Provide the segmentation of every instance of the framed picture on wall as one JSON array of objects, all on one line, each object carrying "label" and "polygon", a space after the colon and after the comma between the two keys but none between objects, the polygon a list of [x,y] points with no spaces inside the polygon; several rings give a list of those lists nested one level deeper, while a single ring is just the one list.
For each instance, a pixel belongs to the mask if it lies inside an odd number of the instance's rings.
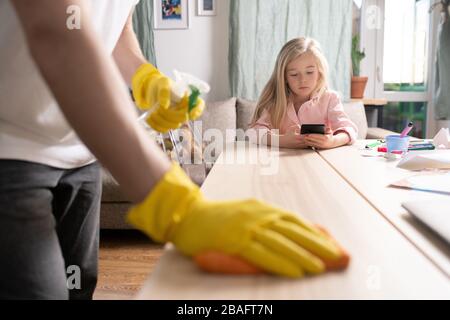
[{"label": "framed picture on wall", "polygon": [[216,1],[217,0],[197,0],[197,15],[202,16],[214,16],[217,14],[216,5],[217,7]]},{"label": "framed picture on wall", "polygon": [[187,29],[189,26],[189,15],[188,0],[153,0],[154,2],[155,29]]}]

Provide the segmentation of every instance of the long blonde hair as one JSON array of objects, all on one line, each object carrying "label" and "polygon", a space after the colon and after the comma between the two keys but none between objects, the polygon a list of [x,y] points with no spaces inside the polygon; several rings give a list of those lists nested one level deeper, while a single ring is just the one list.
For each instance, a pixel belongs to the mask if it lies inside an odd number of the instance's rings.
[{"label": "long blonde hair", "polygon": [[261,116],[264,110],[268,110],[270,114],[272,127],[279,130],[281,122],[285,116],[290,92],[286,79],[286,68],[289,63],[301,55],[307,52],[312,53],[316,60],[319,74],[319,79],[316,87],[313,91],[313,95],[320,95],[328,89],[328,83],[327,79],[328,69],[328,64],[325,57],[321,51],[319,43],[313,39],[309,38],[300,37],[291,40],[285,44],[278,55],[274,70],[269,81],[265,86],[258,100],[251,124],[253,125]]}]

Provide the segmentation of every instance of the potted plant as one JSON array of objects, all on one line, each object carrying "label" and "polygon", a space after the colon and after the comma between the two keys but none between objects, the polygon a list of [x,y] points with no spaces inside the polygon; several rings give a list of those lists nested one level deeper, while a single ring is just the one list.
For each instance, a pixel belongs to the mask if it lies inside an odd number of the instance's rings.
[{"label": "potted plant", "polygon": [[360,99],[364,97],[364,93],[367,82],[369,77],[360,77],[360,64],[361,60],[365,58],[365,54],[364,50],[359,52],[359,36],[355,35],[352,39],[352,50],[351,54],[352,62],[352,68],[353,72],[351,84],[351,98],[355,98]]}]

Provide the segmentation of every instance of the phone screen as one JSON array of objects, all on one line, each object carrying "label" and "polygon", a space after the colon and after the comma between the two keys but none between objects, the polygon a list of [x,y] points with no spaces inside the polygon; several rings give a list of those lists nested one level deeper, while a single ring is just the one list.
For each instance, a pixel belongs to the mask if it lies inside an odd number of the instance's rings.
[{"label": "phone screen", "polygon": [[325,125],[323,124],[303,124],[302,126],[301,124],[301,129],[300,133],[303,134],[325,134]]}]

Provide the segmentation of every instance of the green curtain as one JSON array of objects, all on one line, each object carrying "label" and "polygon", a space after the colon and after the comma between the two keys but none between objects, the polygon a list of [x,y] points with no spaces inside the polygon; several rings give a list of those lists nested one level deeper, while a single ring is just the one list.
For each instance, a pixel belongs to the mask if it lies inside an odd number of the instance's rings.
[{"label": "green curtain", "polygon": [[135,11],[133,17],[133,26],[141,47],[146,58],[150,62],[156,66],[156,58],[154,46],[153,23],[154,23],[153,6],[153,0],[141,0],[136,6]]},{"label": "green curtain", "polygon": [[450,42],[450,23],[449,10],[447,10],[450,6],[450,0],[445,0],[441,2],[443,7],[442,14],[442,21],[439,28],[437,55],[436,62],[436,68],[435,103],[435,116],[437,120],[450,120]]},{"label": "green curtain", "polygon": [[301,36],[311,37],[319,41],[330,66],[330,87],[338,91],[347,99],[350,95],[352,16],[352,0],[230,0],[230,38],[229,61],[230,88],[233,95],[253,100],[257,99],[269,77],[274,67],[277,55],[282,46],[290,39]]}]

